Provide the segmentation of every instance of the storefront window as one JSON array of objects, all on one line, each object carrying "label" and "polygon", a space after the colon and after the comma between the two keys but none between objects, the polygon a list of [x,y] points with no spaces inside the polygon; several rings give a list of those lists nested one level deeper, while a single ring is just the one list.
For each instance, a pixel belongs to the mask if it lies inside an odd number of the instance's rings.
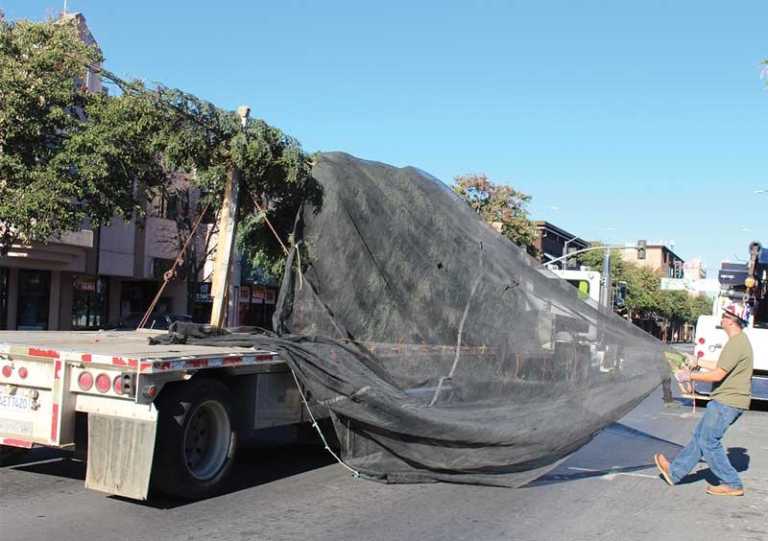
[{"label": "storefront window", "polygon": [[103,328],[106,323],[107,311],[107,279],[102,277],[79,276],[74,276],[73,287],[72,328],[76,330],[82,330]]},{"label": "storefront window", "polygon": [[7,329],[8,292],[8,269],[0,267],[0,329]]},{"label": "storefront window", "polygon": [[50,293],[50,271],[19,270],[19,283],[17,325],[17,330],[48,330],[48,324]]}]

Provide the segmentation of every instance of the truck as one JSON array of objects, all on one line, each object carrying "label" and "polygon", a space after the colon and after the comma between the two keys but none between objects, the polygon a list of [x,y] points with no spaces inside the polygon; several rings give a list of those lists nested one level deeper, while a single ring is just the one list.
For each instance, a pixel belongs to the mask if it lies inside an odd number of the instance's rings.
[{"label": "truck", "polygon": [[598,272],[584,269],[576,270],[564,270],[553,266],[550,270],[557,276],[561,278],[578,289],[580,298],[586,299],[588,298],[593,300],[596,305],[600,302],[601,280],[601,274]]},{"label": "truck", "polygon": [[[728,338],[720,323],[723,310],[727,307],[737,312],[746,324],[744,330],[748,337],[752,346],[754,357],[754,369],[752,381],[752,396],[754,400],[764,401],[768,400],[768,249],[762,247],[759,242],[751,242],[748,249],[748,259],[746,263],[723,262],[718,274],[719,290],[713,301],[711,315],[700,315],[697,321],[694,343],[694,355],[702,361],[716,362]],[[711,390],[711,385],[703,383],[696,383],[696,393],[706,398]]]},{"label": "truck", "polygon": [[221,489],[231,469],[240,440],[256,440],[266,431],[280,429],[285,440],[302,435],[301,424],[308,420],[299,389],[287,365],[273,352],[250,348],[189,345],[148,345],[148,336],[159,331],[110,332],[0,331],[0,446],[27,449],[40,446],[74,451],[87,458],[85,486],[89,488],[133,499],[146,500],[152,489],[177,498],[196,499],[210,496]]},{"label": "truck", "polygon": [[[601,296],[604,286],[601,273],[584,267],[578,270],[569,270],[561,269],[554,266],[549,268],[554,274],[578,289],[580,298],[584,300],[590,299],[595,304],[601,303]],[[608,303],[612,305],[614,311],[619,312],[624,308],[627,291],[627,283],[619,280],[616,284],[610,287],[608,298]]]},{"label": "truck", "polygon": [[[189,345],[149,345],[148,336],[165,331],[140,330],[134,331],[0,331],[0,459],[9,448],[28,449],[39,446],[70,450],[87,459],[85,487],[133,499],[147,500],[151,489],[182,499],[200,499],[219,492],[228,477],[239,441],[285,443],[302,438],[311,415],[304,405],[303,394],[287,363],[274,352],[242,347]],[[231,279],[239,184],[237,173],[228,176],[219,221],[212,284],[213,306],[210,324],[218,329],[225,326],[234,296]],[[157,299],[184,255],[188,240],[171,269],[165,273]],[[155,306],[153,301],[139,327],[145,326]],[[237,111],[243,120],[250,109],[241,106]]]}]

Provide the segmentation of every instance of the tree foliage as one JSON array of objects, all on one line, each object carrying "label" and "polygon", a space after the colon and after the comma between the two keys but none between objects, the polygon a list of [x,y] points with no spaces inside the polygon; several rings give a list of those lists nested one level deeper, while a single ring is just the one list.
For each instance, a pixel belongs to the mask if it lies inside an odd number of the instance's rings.
[{"label": "tree foliage", "polygon": [[86,218],[98,224],[116,215],[131,216],[135,209],[134,186],[140,192],[161,179],[161,172],[142,145],[131,148],[121,143],[120,137],[106,138],[120,133],[120,127],[110,125],[119,111],[105,96],[87,92],[82,82],[86,74],[86,66],[98,64],[102,59],[98,50],[81,43],[75,25],[59,23],[8,22],[0,18],[0,221],[0,242],[6,251],[17,238],[43,241],[67,231],[79,229]]},{"label": "tree foliage", "polygon": [[[602,244],[594,241],[591,245],[592,250],[584,252],[575,256],[581,265],[586,266],[595,271],[602,272],[603,263],[605,252]],[[611,248],[610,267],[612,281],[615,283],[620,280],[624,280],[626,271],[626,263],[621,256],[620,251]]]},{"label": "tree foliage", "polygon": [[485,174],[470,174],[455,177],[452,190],[466,201],[470,207],[482,217],[484,221],[500,229],[500,233],[515,243],[525,248],[531,255],[535,253],[534,243],[537,237],[537,230],[534,224],[528,217],[528,213],[525,207],[530,201],[531,197],[508,186],[497,185],[490,181]]},{"label": "tree foliage", "polygon": [[[239,241],[250,257],[279,270],[283,250],[272,234],[266,234],[265,217],[271,217],[280,235],[286,238],[300,202],[306,199],[318,204],[321,194],[310,174],[311,162],[297,141],[259,119],[249,119],[243,127],[239,116],[185,92],[160,86],[151,89],[139,81],[126,81],[101,68],[101,52],[80,42],[75,25],[61,22],[8,22],[0,18],[0,232],[0,247],[6,251],[16,239],[45,242],[64,232],[80,229],[86,221],[99,226],[117,217],[129,219],[142,215],[147,201],[167,188],[170,173],[187,173],[204,195],[194,213],[210,201],[214,212],[220,207],[226,178],[234,166],[241,172]],[[89,67],[117,88],[116,96],[88,92],[81,83]]]},{"label": "tree foliage", "polygon": [[[661,280],[659,275],[652,270],[624,260],[619,250],[611,250],[611,278],[614,285],[620,281],[627,282],[627,292],[625,300],[625,307],[631,316],[636,315],[645,316],[656,315],[677,323],[695,323],[699,315],[708,314],[711,310],[710,301],[704,296],[690,296],[687,291],[679,291],[661,290]],[[603,249],[582,253],[578,257],[581,264],[602,273],[602,265],[604,254]]]}]

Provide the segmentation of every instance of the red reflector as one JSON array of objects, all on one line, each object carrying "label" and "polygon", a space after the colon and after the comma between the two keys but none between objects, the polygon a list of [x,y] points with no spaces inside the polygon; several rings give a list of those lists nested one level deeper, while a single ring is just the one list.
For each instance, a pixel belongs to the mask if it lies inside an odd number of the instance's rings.
[{"label": "red reflector", "polygon": [[26,379],[28,375],[28,371],[26,367],[22,367],[18,369],[18,374],[21,379]]},{"label": "red reflector", "polygon": [[90,390],[94,384],[93,377],[89,372],[81,372],[78,378],[78,385],[81,390],[86,391]]},{"label": "red reflector", "polygon": [[705,339],[704,337],[700,337],[698,340],[699,345],[700,344],[704,344],[705,343]]},{"label": "red reflector", "polygon": [[113,383],[113,388],[114,392],[118,394],[122,394],[123,393],[122,384],[122,377],[123,376],[119,375],[114,378]]},{"label": "red reflector", "polygon": [[701,350],[697,352],[697,357],[699,357],[699,358],[704,356],[704,351]]},{"label": "red reflector", "polygon": [[112,383],[108,375],[103,372],[96,377],[95,384],[96,389],[101,393],[105,393],[109,391],[112,387]]},{"label": "red reflector", "polygon": [[11,377],[12,373],[12,367],[9,365],[4,365],[2,369],[2,375],[7,378]]}]

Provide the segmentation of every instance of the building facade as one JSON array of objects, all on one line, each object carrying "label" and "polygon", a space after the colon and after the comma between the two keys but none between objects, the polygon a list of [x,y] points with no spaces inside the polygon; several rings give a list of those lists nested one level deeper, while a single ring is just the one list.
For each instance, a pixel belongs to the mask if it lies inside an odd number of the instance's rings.
[{"label": "building facade", "polygon": [[649,268],[661,277],[674,278],[683,278],[685,261],[674,253],[670,248],[665,245],[659,244],[648,244],[645,249],[645,258],[641,260],[638,256],[638,249],[634,247],[619,248],[619,252],[624,260],[645,268]]},{"label": "building facade", "polygon": [[[534,221],[538,234],[534,245],[537,250],[540,261],[545,264],[550,261],[560,258],[570,253],[589,247],[590,244],[577,236],[546,221]],[[575,258],[569,258],[555,263],[560,269],[573,268],[577,268],[578,265]]]}]

